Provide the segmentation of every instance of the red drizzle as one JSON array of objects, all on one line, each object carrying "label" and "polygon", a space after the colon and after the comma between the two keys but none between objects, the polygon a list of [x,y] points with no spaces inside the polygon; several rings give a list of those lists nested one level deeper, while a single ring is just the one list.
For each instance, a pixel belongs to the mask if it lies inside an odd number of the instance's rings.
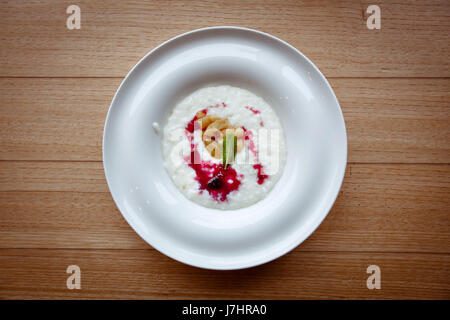
[{"label": "red drizzle", "polygon": [[257,160],[257,153],[255,145],[253,139],[253,134],[252,132],[247,130],[243,125],[242,127],[244,131],[245,139],[249,141],[249,149],[254,155]]},{"label": "red drizzle", "polygon": [[[242,127],[244,131],[245,139],[249,141],[249,149],[254,155],[256,159],[257,162],[258,160],[258,156],[253,139],[253,134],[252,132],[247,130],[243,125]],[[258,163],[254,165],[253,164],[253,168],[258,171],[257,172],[257,183],[261,185],[268,177],[268,175],[264,174],[263,164]]]},{"label": "red drizzle", "polygon": [[201,163],[196,164],[192,162],[188,164],[196,172],[196,179],[200,185],[200,190],[206,190],[216,201],[226,201],[229,193],[238,189],[241,183],[237,176],[236,171],[230,166],[225,169],[220,165],[204,161],[199,162]]},{"label": "red drizzle", "polygon": [[[206,190],[212,198],[218,201],[226,201],[228,194],[238,189],[241,183],[240,179],[242,179],[244,175],[238,175],[236,171],[229,165],[226,169],[221,165],[213,163],[209,161],[203,161],[197,149],[197,145],[193,143],[193,136],[195,128],[195,123],[198,118],[195,114],[193,119],[185,126],[186,134],[190,142],[191,154],[184,159],[188,164],[196,173],[196,179],[200,185],[200,193]],[[253,133],[242,126],[245,134],[245,140],[248,140],[249,144],[249,149],[257,160],[257,153],[253,139]],[[252,166],[257,172],[257,183],[261,185],[269,177],[264,172],[262,164],[258,163]],[[202,112],[207,114],[208,109],[203,109]],[[256,110],[251,110],[255,113],[260,113]],[[221,103],[225,107],[225,103]]]},{"label": "red drizzle", "polygon": [[[198,118],[196,114],[193,119],[188,123],[185,129],[188,133],[193,134],[195,129],[195,121],[199,119]],[[208,111],[207,108],[200,111],[204,113],[207,114]]]},{"label": "red drizzle", "polygon": [[264,180],[268,178],[268,175],[264,174],[263,167],[261,164],[256,164],[252,166],[256,171],[257,169],[257,179],[258,177],[257,183],[261,185],[262,184],[264,183]]},{"label": "red drizzle", "polygon": [[246,106],[245,107],[245,108],[251,111],[255,114],[259,114],[260,112],[260,111],[252,107]]},{"label": "red drizzle", "polygon": [[242,127],[242,128],[244,131],[245,140],[249,140],[249,137],[247,129],[243,126]]},{"label": "red drizzle", "polygon": [[224,102],[220,103],[222,104],[218,104],[209,106],[209,108],[218,108],[222,106],[222,107],[226,107],[228,105]]},{"label": "red drizzle", "polygon": [[[185,157],[188,164],[196,173],[196,179],[200,185],[200,192],[207,190],[211,197],[217,201],[226,201],[229,193],[238,189],[241,183],[236,172],[230,165],[226,169],[221,165],[202,160],[196,146],[193,142],[194,124],[198,118],[196,115],[187,125],[185,129],[190,143],[191,152],[190,157]],[[207,108],[201,111],[207,114]],[[241,174],[239,178],[244,178]]]}]

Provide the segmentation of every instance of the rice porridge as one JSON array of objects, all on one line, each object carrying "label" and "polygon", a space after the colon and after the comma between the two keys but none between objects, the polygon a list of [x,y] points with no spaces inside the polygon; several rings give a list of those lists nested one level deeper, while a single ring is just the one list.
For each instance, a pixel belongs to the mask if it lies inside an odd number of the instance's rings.
[{"label": "rice porridge", "polygon": [[205,87],[191,94],[175,106],[163,130],[162,144],[165,168],[174,183],[187,198],[205,207],[227,210],[247,207],[265,198],[281,176],[286,159],[286,146],[284,132],[280,122],[272,108],[261,98],[246,90],[230,86]]}]

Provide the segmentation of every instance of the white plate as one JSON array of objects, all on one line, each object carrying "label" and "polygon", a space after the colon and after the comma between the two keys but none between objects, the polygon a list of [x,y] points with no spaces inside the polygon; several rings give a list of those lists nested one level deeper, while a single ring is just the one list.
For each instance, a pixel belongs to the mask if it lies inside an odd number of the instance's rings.
[{"label": "white plate", "polygon": [[[270,261],[286,253],[301,243],[317,228],[332,206],[340,189],[346,167],[347,141],[344,120],[339,104],[328,82],[313,63],[292,46],[268,34],[249,29],[233,27],[213,27],[185,33],[164,43],[145,56],[129,73],[120,86],[111,104],[106,121],[103,140],[103,163],[108,184],[116,204],[127,221],[142,238],[155,248],[173,259],[198,267],[214,269],[236,269],[250,267]],[[173,106],[194,90],[213,84],[227,84],[247,89],[265,99],[276,111],[285,129],[288,156],[284,172],[278,183],[265,199],[250,207],[233,211],[223,211],[204,208],[185,198],[177,189],[164,169],[159,135],[153,131],[152,122],[158,122],[163,127]]]}]

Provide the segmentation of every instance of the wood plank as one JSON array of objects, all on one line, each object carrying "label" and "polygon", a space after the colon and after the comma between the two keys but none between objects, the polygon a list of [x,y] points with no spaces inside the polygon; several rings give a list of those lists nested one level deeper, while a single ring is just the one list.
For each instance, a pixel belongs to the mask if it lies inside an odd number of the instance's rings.
[{"label": "wood plank", "polygon": [[2,97],[0,122],[0,139],[1,159],[18,160],[101,160],[103,127],[111,100],[122,79],[0,79],[0,97]]},{"label": "wood plank", "polygon": [[418,163],[450,163],[450,79],[331,79],[331,83],[339,100],[346,124],[348,140],[348,161],[361,162]]},{"label": "wood plank", "polygon": [[[115,299],[293,299],[329,298],[350,299],[450,299],[450,254],[362,253],[333,253],[301,252],[295,251],[273,262],[250,269],[234,271],[216,271],[194,268],[172,260],[153,250],[0,250],[0,299],[53,299],[57,298],[72,299],[88,298]],[[66,268],[74,263],[81,268],[81,290],[68,290],[66,286]],[[381,268],[381,290],[368,290],[366,286],[367,275],[366,268],[374,263]]]},{"label": "wood plank", "polygon": [[372,2],[368,0],[327,1],[316,2],[292,0],[286,1],[229,0],[225,6],[222,1],[171,1],[169,6],[166,1],[95,1],[81,0],[77,2],[81,9],[81,30],[67,30],[66,25],[68,3],[49,0],[33,1],[2,1],[0,13],[0,36],[2,43],[0,58],[0,76],[124,76],[137,61],[154,47],[166,40],[181,33],[198,28],[221,25],[234,25],[258,29],[282,38],[299,49],[317,64],[326,76],[338,77],[449,77],[450,2],[444,0],[432,1],[425,0],[409,2],[391,0],[381,2],[381,30],[367,30],[366,23],[368,15],[365,11]]},{"label": "wood plank", "polygon": [[[331,84],[334,88],[345,117],[349,142],[349,162],[369,162],[450,163],[450,79],[331,79]],[[101,151],[103,128],[108,108],[115,91],[119,86],[121,79],[13,79],[0,79],[0,94],[2,98],[0,122],[0,160],[78,160],[101,161]]]},{"label": "wood plank", "polygon": [[102,164],[101,162],[49,162],[41,161],[37,162],[21,161],[18,162],[0,161],[0,191],[62,191],[85,192],[109,192],[108,186],[107,186]]},{"label": "wood plank", "polygon": [[[431,252],[450,253],[450,165],[354,164],[350,164],[339,196],[331,212],[315,233],[296,250],[303,251],[363,251],[404,252]],[[104,248],[141,249],[150,247],[138,237],[121,216],[111,198],[105,182],[101,163],[79,162],[70,163],[58,162],[0,162],[0,242],[2,248]]]},{"label": "wood plank", "polygon": [[126,222],[116,207],[109,193],[50,192],[0,192],[0,242],[2,248],[78,248],[126,248],[130,249],[141,248],[151,248],[134,231]]}]

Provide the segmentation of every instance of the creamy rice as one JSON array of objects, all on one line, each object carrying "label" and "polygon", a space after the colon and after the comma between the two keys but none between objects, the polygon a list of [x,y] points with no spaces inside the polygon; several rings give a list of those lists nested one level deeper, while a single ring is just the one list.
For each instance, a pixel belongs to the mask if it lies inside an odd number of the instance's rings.
[{"label": "creamy rice", "polygon": [[[227,210],[247,207],[263,199],[273,187],[281,176],[286,158],[286,148],[284,132],[280,122],[272,108],[261,98],[246,90],[229,86],[219,86],[203,88],[189,95],[174,108],[164,128],[162,141],[165,168],[176,186],[187,198],[203,206],[207,207]],[[222,170],[222,159],[215,158],[208,152],[202,139],[202,132],[201,128],[192,132],[186,129],[201,109],[209,116],[216,116],[227,120],[231,126],[244,129],[246,133],[245,146],[236,156],[235,160],[230,169],[235,177],[234,185],[231,178],[226,181],[236,189],[226,194],[205,189],[198,171],[199,166],[193,166],[190,160],[194,147],[200,156],[202,163],[213,172],[213,165],[217,170]]]}]

